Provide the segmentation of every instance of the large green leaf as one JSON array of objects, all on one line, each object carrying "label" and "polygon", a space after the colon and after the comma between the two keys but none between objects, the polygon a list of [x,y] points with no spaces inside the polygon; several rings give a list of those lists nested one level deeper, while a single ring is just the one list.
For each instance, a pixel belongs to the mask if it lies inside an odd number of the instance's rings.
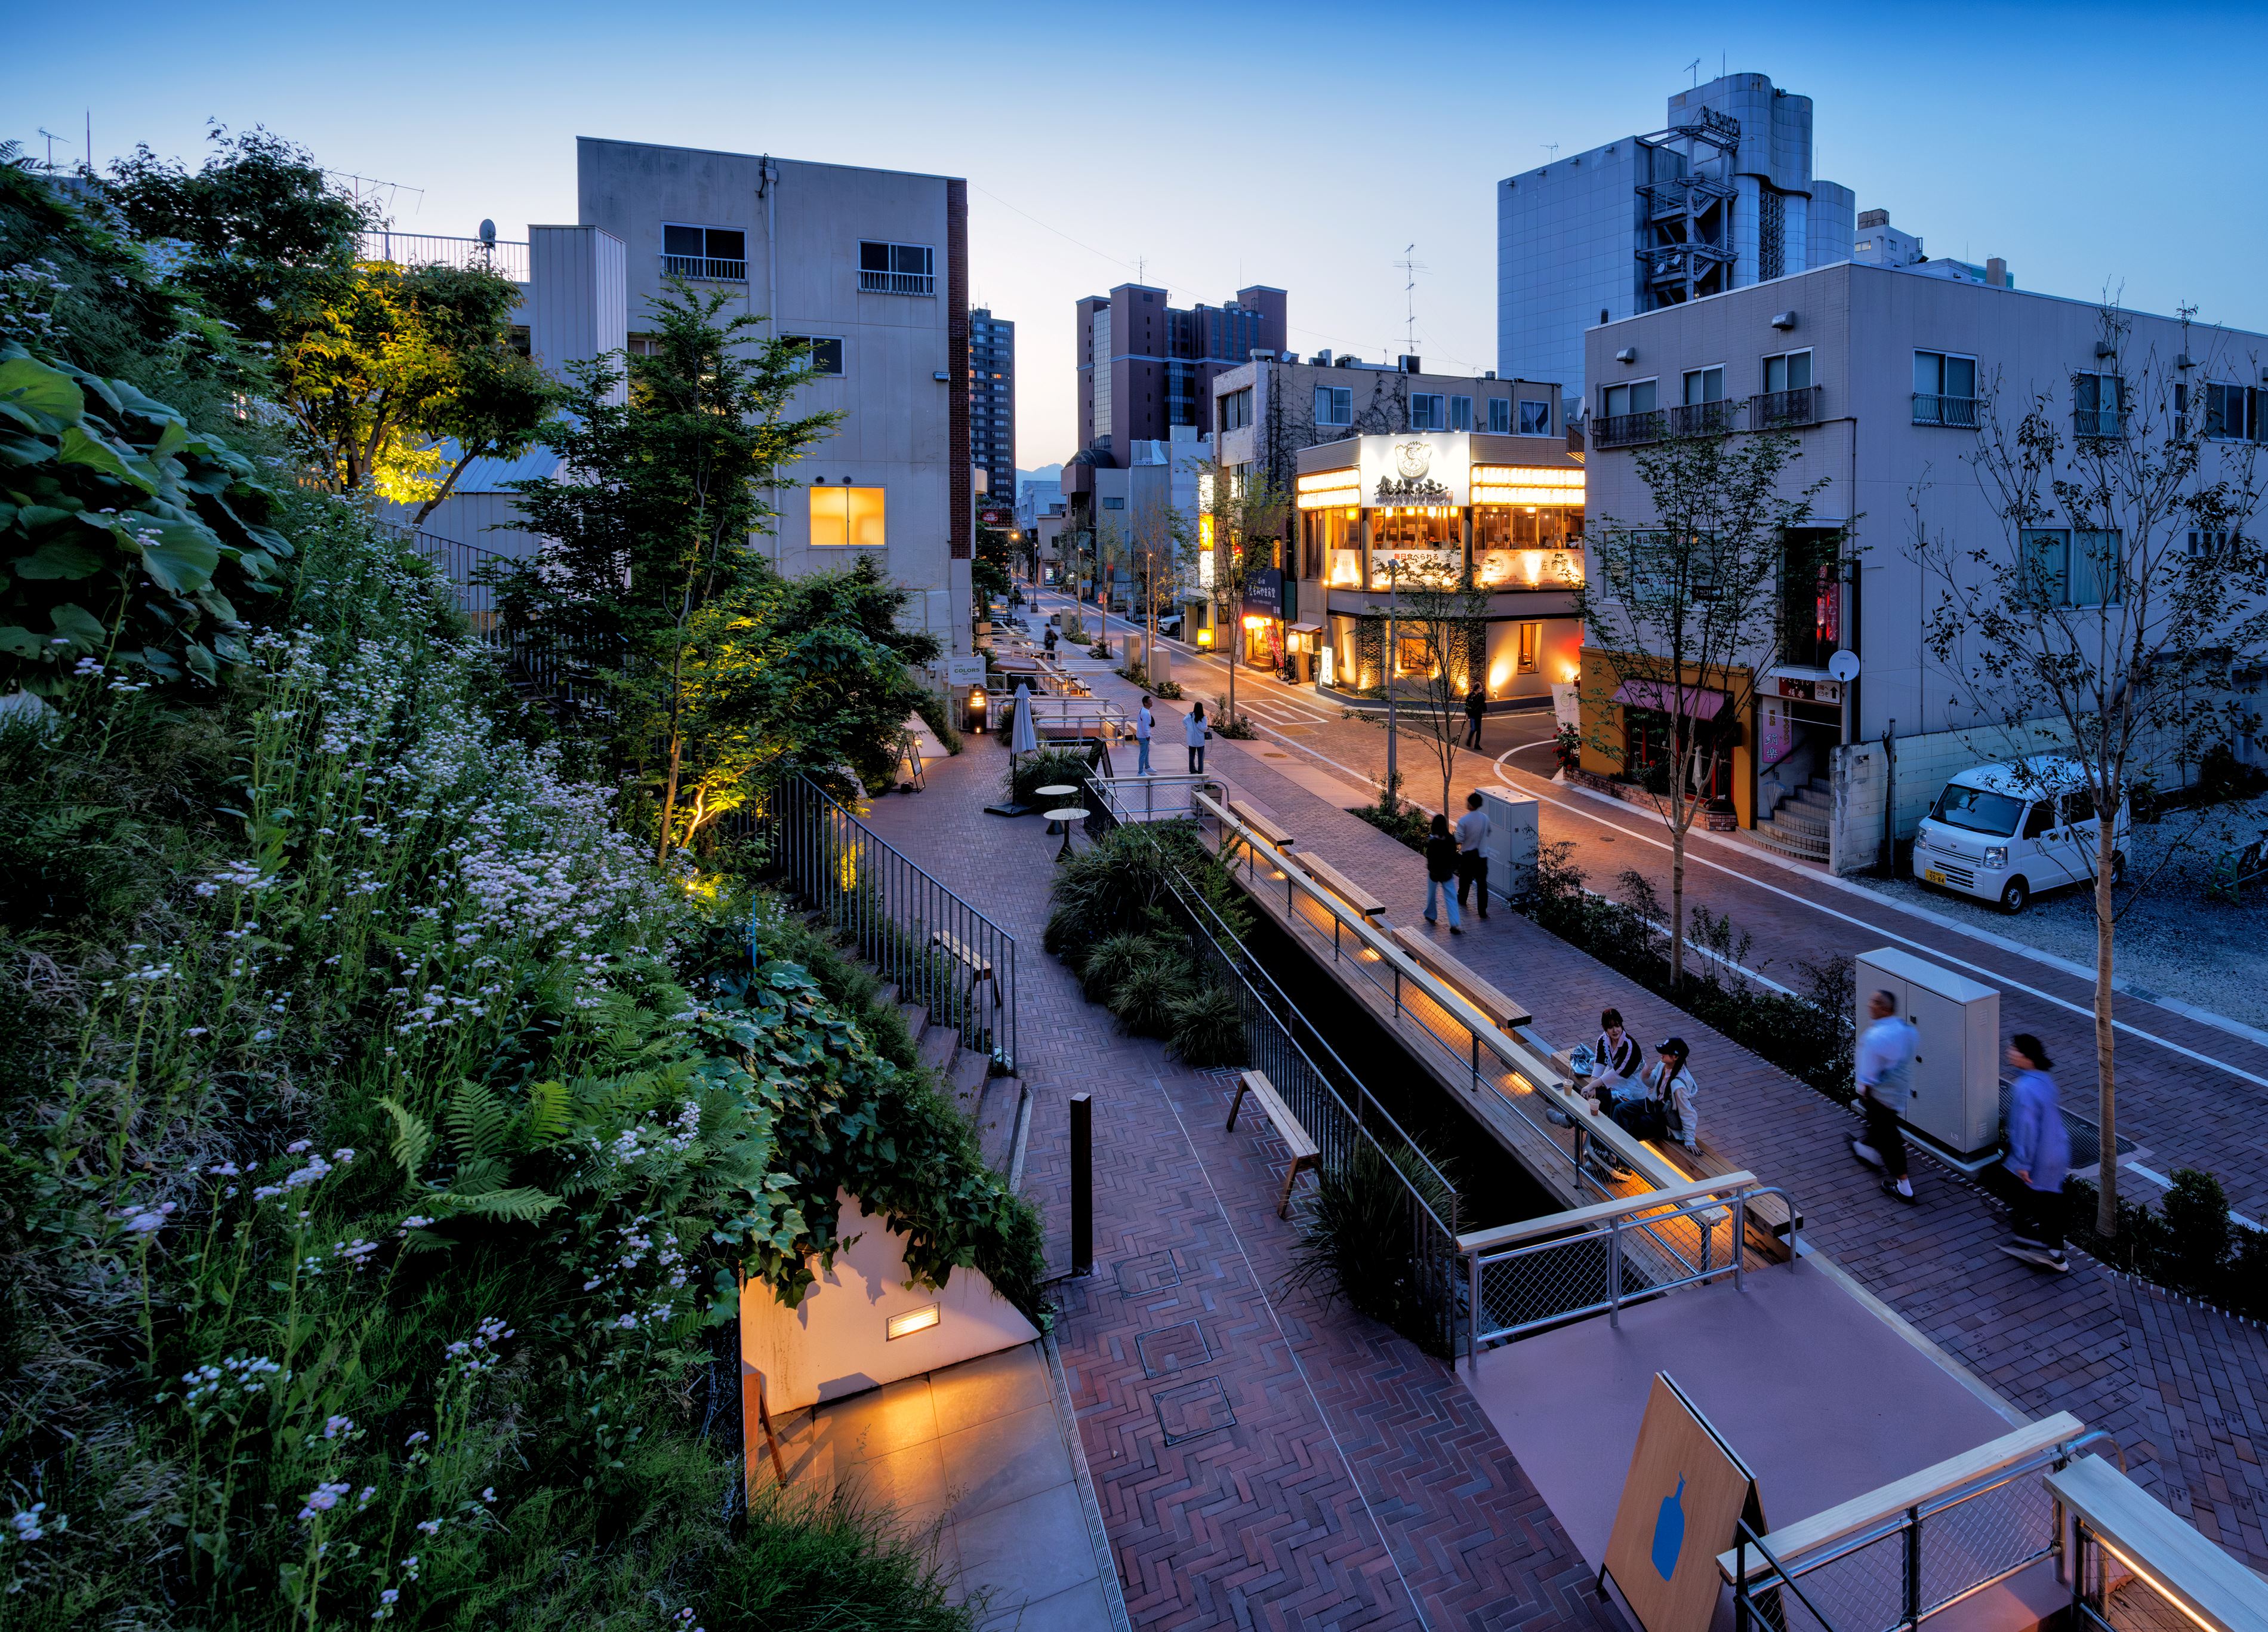
[{"label": "large green leaf", "polygon": [[65,602],[51,609],[50,617],[55,633],[68,639],[80,651],[90,652],[101,648],[108,643],[108,632],[102,622],[75,603]]},{"label": "large green leaf", "polygon": [[49,418],[59,426],[75,424],[82,418],[85,407],[85,394],[68,373],[26,357],[17,357],[0,363],[0,396]]},{"label": "large green leaf", "polygon": [[155,493],[158,484],[139,454],[120,448],[107,439],[92,436],[78,425],[70,425],[61,432],[59,457],[63,463],[85,466],[129,483],[147,492]]},{"label": "large green leaf", "polygon": [[25,660],[34,660],[40,655],[44,648],[44,642],[30,630],[13,624],[0,626],[0,654]]},{"label": "large green leaf", "polygon": [[11,567],[18,577],[28,580],[77,580],[91,576],[102,569],[106,557],[81,535],[57,532],[49,535],[29,555],[14,558]]},{"label": "large green leaf", "polygon": [[157,526],[158,542],[143,547],[143,562],[151,577],[163,587],[178,594],[187,594],[209,582],[220,559],[220,548],[207,530],[191,522],[166,520]]}]

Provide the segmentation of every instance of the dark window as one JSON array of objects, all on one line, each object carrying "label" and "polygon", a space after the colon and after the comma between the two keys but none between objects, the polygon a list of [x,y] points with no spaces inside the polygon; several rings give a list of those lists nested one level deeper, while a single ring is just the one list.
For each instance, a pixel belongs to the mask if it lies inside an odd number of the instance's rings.
[{"label": "dark window", "polygon": [[662,246],[665,273],[669,276],[727,281],[746,279],[746,233],[740,230],[664,223]]},{"label": "dark window", "polygon": [[843,340],[840,337],[788,335],[780,337],[790,343],[809,346],[806,362],[807,372],[814,375],[839,376],[843,373]]}]

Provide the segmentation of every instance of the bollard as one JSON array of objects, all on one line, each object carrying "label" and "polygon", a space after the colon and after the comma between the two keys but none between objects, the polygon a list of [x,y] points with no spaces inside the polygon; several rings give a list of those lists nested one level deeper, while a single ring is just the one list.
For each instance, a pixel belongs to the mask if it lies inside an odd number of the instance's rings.
[{"label": "bollard", "polygon": [[1070,1097],[1071,1127],[1072,1274],[1079,1276],[1093,1273],[1092,1158],[1092,1096],[1082,1092]]}]

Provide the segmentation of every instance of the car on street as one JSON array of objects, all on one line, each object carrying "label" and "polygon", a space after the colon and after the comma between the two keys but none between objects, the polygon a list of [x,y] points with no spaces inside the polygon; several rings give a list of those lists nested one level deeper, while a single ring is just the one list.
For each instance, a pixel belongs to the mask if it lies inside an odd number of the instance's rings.
[{"label": "car on street", "polygon": [[[2101,823],[2083,764],[2066,757],[2049,756],[1971,768],[1949,779],[1919,826],[1912,853],[1912,875],[1926,885],[1997,903],[2007,912],[2021,912],[2034,896],[2050,890],[2094,882]],[[2113,881],[2123,882],[2132,824],[2130,807],[2123,802],[2116,816]]]}]

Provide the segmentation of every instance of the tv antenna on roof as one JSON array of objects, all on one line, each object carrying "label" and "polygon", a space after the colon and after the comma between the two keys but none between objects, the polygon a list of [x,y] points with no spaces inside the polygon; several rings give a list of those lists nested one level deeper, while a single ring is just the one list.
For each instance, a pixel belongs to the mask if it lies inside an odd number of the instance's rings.
[{"label": "tv antenna on roof", "polygon": [[1697,72],[1701,59],[1696,58],[1689,65],[1689,71],[1692,74],[1694,86],[1697,88]]},{"label": "tv antenna on roof", "polygon": [[1554,143],[1539,144],[1547,149],[1547,162],[1554,161],[1560,144]]},{"label": "tv antenna on roof", "polygon": [[1418,274],[1428,270],[1425,265],[1414,261],[1414,243],[1405,247],[1405,259],[1395,264],[1405,271],[1406,345],[1410,353],[1415,351],[1414,327],[1414,298],[1415,278]]}]

